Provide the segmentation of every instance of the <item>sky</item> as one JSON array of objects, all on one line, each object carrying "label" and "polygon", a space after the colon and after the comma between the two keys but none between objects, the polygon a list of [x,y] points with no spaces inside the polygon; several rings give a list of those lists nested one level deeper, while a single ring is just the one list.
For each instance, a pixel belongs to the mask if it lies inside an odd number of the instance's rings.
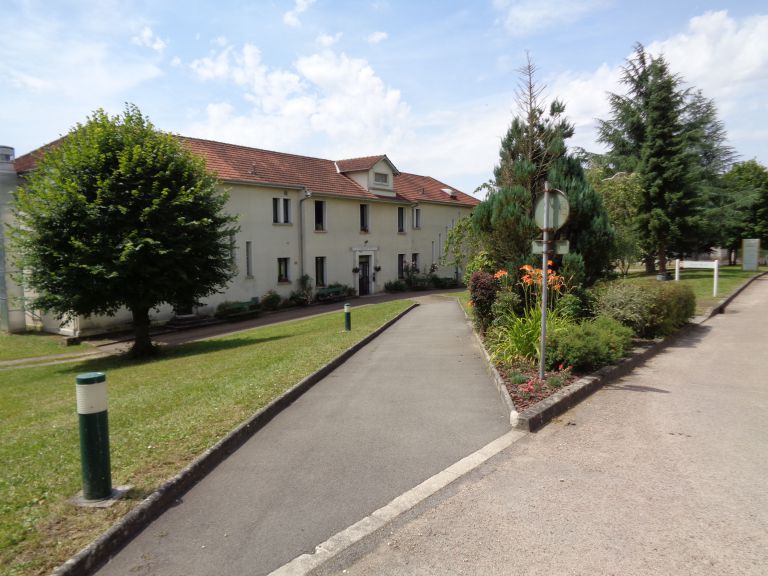
[{"label": "sky", "polygon": [[158,129],[179,134],[333,160],[385,153],[400,171],[428,175],[469,193],[492,177],[501,140],[517,111],[515,95],[520,69],[530,55],[546,99],[560,98],[577,130],[568,144],[599,153],[604,149],[596,142],[595,119],[609,117],[607,92],[622,93],[621,68],[639,41],[654,55],[663,54],[676,74],[714,100],[739,159],[768,162],[768,4],[759,1],[481,0],[470,1],[436,0],[288,0],[193,2],[154,0],[4,1],[0,21],[0,144],[15,147],[17,157],[60,137],[98,108],[117,115],[128,102],[136,104]]}]

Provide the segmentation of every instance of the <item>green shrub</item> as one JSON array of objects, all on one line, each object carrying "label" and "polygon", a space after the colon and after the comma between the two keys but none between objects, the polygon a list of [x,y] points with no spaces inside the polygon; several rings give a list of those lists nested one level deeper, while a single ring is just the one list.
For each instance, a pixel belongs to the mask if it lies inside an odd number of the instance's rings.
[{"label": "green shrub", "polygon": [[547,364],[550,368],[564,364],[580,371],[587,371],[596,369],[603,366],[615,363],[624,356],[631,345],[632,339],[632,330],[624,326],[614,319],[603,316],[577,324],[570,324],[548,335]]},{"label": "green shrub", "polygon": [[568,253],[563,256],[561,266],[559,272],[562,277],[565,284],[568,289],[579,289],[583,287],[586,277],[585,263],[583,257],[577,253]]},{"label": "green shrub", "polygon": [[679,282],[660,282],[656,288],[653,309],[653,336],[664,336],[674,332],[685,324],[695,313],[695,294],[690,286]]},{"label": "green shrub", "polygon": [[407,287],[404,281],[400,280],[396,280],[394,281],[390,281],[385,283],[384,288],[386,292],[402,292],[407,290]]},{"label": "green shrub", "polygon": [[[521,360],[536,361],[540,358],[541,312],[541,307],[532,307],[519,316],[508,316],[490,328],[486,336],[486,344],[493,360],[499,364],[508,366],[513,365]],[[549,312],[547,319],[547,331],[550,336],[566,328],[572,324],[569,320],[559,317],[555,312]]]},{"label": "green shrub", "polygon": [[560,294],[556,301],[555,308],[555,312],[560,316],[575,322],[585,316],[585,306],[581,299],[575,294],[570,293]]},{"label": "green shrub", "polygon": [[695,296],[690,286],[681,283],[661,282],[635,283],[620,281],[604,285],[595,292],[595,313],[613,318],[625,326],[630,327],[638,337],[653,338],[670,334],[685,324],[695,311]]},{"label": "green shrub", "polygon": [[490,324],[493,318],[492,313],[492,306],[496,299],[496,295],[499,289],[499,284],[494,275],[483,271],[477,271],[472,274],[469,284],[469,290],[475,318],[481,330],[485,331]]},{"label": "green shrub", "polygon": [[637,336],[643,337],[650,332],[650,328],[654,322],[653,314],[654,296],[653,292],[648,286],[627,282],[620,281],[606,284],[595,290],[595,314],[599,316],[607,316],[632,329]]},{"label": "green shrub", "polygon": [[496,325],[502,324],[508,321],[511,317],[516,316],[522,312],[522,299],[518,293],[504,290],[497,292],[496,297],[491,309],[492,323]]},{"label": "green shrub", "polygon": [[269,290],[261,299],[261,305],[264,310],[271,311],[278,309],[282,303],[282,299],[279,294],[272,290]]},{"label": "green shrub", "polygon": [[470,285],[471,279],[474,273],[479,271],[491,273],[496,269],[496,264],[486,251],[481,251],[470,260],[467,265],[463,276],[464,284],[468,286]]}]

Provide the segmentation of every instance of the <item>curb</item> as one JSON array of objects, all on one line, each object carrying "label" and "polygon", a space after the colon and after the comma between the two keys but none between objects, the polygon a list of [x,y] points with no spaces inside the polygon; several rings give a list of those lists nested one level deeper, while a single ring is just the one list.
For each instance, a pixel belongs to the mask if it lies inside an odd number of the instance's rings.
[{"label": "curb", "polygon": [[712,318],[715,315],[724,313],[727,306],[742,292],[755,281],[767,275],[768,275],[768,272],[763,272],[754,276],[719,302],[702,315],[702,319],[696,322],[700,324],[705,322]]},{"label": "curb", "polygon": [[382,528],[401,515],[486,462],[491,458],[527,435],[523,431],[512,430],[473,453],[431,477],[415,487],[394,499],[368,516],[332,536],[324,542],[318,545],[312,553],[302,554],[270,573],[269,576],[306,576],[315,572],[343,552]]},{"label": "curb", "polygon": [[[604,367],[564,388],[520,413],[513,412],[511,416],[512,427],[533,432],[539,429],[580,402],[603,386],[625,375],[688,333],[694,328],[704,323],[716,315],[723,313],[726,307],[742,292],[756,280],[768,274],[764,272],[751,278],[701,316],[694,319],[676,333],[643,346],[636,347],[629,356],[622,359],[618,364]],[[499,375],[491,364],[494,374]],[[504,393],[508,394],[503,381]],[[486,356],[490,359],[486,351]]]},{"label": "curb", "polygon": [[349,359],[353,355],[409,312],[420,304],[415,303],[406,309],[312,374],[308,376],[260,410],[199,456],[178,474],[167,481],[95,540],[53,571],[53,576],[81,576],[91,573],[103,565],[155,519],[178,501],[180,497],[241,446],[260,429],[318,382]]}]

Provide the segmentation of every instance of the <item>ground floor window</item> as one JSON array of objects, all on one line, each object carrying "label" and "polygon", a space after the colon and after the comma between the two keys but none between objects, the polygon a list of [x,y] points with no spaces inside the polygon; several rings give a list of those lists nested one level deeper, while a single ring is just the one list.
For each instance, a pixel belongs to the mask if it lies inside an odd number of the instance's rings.
[{"label": "ground floor window", "polygon": [[326,257],[321,256],[315,258],[315,283],[317,287],[322,287],[326,285]]},{"label": "ground floor window", "polygon": [[249,279],[253,277],[252,248],[252,242],[247,240],[245,244],[246,260],[246,275]]},{"label": "ground floor window", "polygon": [[406,254],[398,254],[398,264],[397,262],[398,278],[402,280],[405,276],[405,272]]},{"label": "ground floor window", "polygon": [[278,282],[289,282],[289,258],[278,258]]},{"label": "ground floor window", "polygon": [[419,269],[419,254],[417,253],[413,253],[412,255],[411,262],[411,266],[414,272],[418,273]]}]

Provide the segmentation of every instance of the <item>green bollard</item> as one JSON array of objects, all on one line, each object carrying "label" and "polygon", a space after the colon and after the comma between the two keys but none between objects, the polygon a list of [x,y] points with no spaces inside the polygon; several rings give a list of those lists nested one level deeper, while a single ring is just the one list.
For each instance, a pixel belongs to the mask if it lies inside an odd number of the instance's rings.
[{"label": "green bollard", "polygon": [[100,372],[91,372],[78,375],[76,381],[77,408],[79,419],[81,464],[83,489],[83,499],[87,501],[106,500],[112,495],[107,406],[107,387],[105,374]]},{"label": "green bollard", "polygon": [[352,307],[348,303],[344,305],[345,323],[345,331],[351,331],[351,313],[350,308]]}]

